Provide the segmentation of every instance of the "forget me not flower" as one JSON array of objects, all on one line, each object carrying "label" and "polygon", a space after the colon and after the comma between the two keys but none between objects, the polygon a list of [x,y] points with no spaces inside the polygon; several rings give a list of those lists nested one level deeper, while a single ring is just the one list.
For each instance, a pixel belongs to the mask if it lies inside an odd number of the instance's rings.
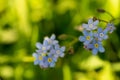
[{"label": "forget me not flower", "polygon": [[50,38],[46,37],[45,36],[45,40],[49,41],[48,42],[48,44],[53,45],[58,44],[58,41],[54,39],[57,37],[53,34],[52,35]]},{"label": "forget me not flower", "polygon": [[96,38],[100,41],[104,40],[108,38],[107,32],[109,31],[105,30],[102,30],[102,28],[98,28],[98,29],[97,33],[94,33],[94,37]]},{"label": "forget me not flower", "polygon": [[92,41],[93,37],[93,33],[91,32],[89,32],[85,30],[83,32],[84,36],[80,36],[79,39],[82,43],[83,41],[85,46],[86,45],[90,43]]},{"label": "forget me not flower", "polygon": [[99,52],[97,51],[101,52],[104,52],[105,51],[104,47],[103,47],[101,42],[96,40],[92,40],[94,41],[90,44],[89,43],[87,47],[92,49],[92,53],[95,55]]},{"label": "forget me not flower", "polygon": [[45,38],[43,42],[43,44],[39,43],[40,42],[36,43],[36,45],[37,49],[35,53],[33,53],[33,57],[35,58],[34,64],[37,65],[38,65],[42,68],[54,67],[56,62],[58,61],[56,60],[60,57],[64,57],[64,55],[65,47],[61,47],[60,49],[60,47],[57,40],[55,40],[55,35],[52,35],[50,38],[48,37]]},{"label": "forget me not flower", "polygon": [[89,31],[97,29],[97,26],[99,22],[98,20],[94,21],[93,20],[91,17],[88,21],[88,24],[83,24],[82,26],[84,29]]},{"label": "forget me not flower", "polygon": [[106,30],[110,31],[108,32],[111,33],[116,29],[113,23],[108,23],[107,26]]},{"label": "forget me not flower", "polygon": [[59,45],[55,45],[55,57],[58,57],[56,58],[60,57],[64,57],[64,55],[65,47],[61,47],[61,49]]}]

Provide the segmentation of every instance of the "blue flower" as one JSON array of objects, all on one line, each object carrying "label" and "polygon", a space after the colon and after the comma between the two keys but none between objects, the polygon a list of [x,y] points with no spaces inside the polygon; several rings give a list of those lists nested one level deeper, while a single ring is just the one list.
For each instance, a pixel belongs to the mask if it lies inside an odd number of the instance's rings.
[{"label": "blue flower", "polygon": [[87,32],[85,29],[83,32],[84,36],[80,36],[79,39],[82,43],[83,41],[85,46],[86,45],[90,43],[93,39],[93,33],[91,32]]},{"label": "blue flower", "polygon": [[49,50],[50,49],[50,45],[49,45],[47,40],[44,40],[43,43],[44,44],[42,44],[38,42],[36,43],[36,47],[39,49],[35,51],[41,53],[46,53],[48,49]]},{"label": "blue flower", "polygon": [[45,64],[43,62],[44,58],[45,57],[40,54],[34,53],[33,54],[34,59],[35,57],[34,65],[38,65],[37,64],[41,65]]},{"label": "blue flower", "polygon": [[57,58],[60,57],[64,57],[65,53],[64,55],[65,47],[61,47],[61,49],[59,45],[55,45],[55,55],[53,55]]},{"label": "blue flower", "polygon": [[97,33],[94,33],[94,37],[98,39],[100,41],[104,40],[108,38],[107,33],[109,31],[105,30],[102,30],[102,28],[98,28],[98,29]]},{"label": "blue flower", "polygon": [[97,29],[97,26],[99,22],[98,20],[94,21],[93,20],[91,17],[88,21],[88,24],[83,24],[82,26],[84,29],[89,31]]},{"label": "blue flower", "polygon": [[101,42],[96,40],[92,40],[94,41],[92,43],[87,45],[88,46],[86,47],[91,49],[93,54],[95,55],[99,52],[97,51],[101,52],[104,52],[105,51],[104,47],[103,47]]},{"label": "blue flower", "polygon": [[35,58],[34,64],[37,65],[38,65],[42,68],[45,68],[54,67],[56,62],[58,61],[56,60],[60,57],[64,57],[64,55],[65,47],[61,47],[60,49],[60,47],[57,40],[55,40],[55,35],[52,35],[49,39],[48,37],[44,39],[43,44],[42,44],[38,42],[36,44],[37,49],[35,53],[33,53],[33,57]]},{"label": "blue flower", "polygon": [[46,57],[47,59],[45,63],[50,67],[54,67],[57,60],[57,58],[50,54],[51,55],[49,55]]},{"label": "blue flower", "polygon": [[109,23],[108,22],[106,29],[107,31],[108,29],[109,33],[111,33],[116,29],[114,25],[115,24]]},{"label": "blue flower", "polygon": [[57,37],[53,34],[52,35],[49,39],[49,37],[45,37],[45,40],[49,41],[48,42],[48,44],[53,45],[58,44],[58,41],[54,39]]}]

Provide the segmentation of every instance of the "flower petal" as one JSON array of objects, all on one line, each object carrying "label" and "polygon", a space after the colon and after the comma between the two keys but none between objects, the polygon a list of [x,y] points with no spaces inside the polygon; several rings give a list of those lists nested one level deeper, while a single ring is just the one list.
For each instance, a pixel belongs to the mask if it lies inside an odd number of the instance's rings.
[{"label": "flower petal", "polygon": [[36,45],[37,48],[40,49],[41,49],[42,45],[41,43],[37,42]]},{"label": "flower petal", "polygon": [[38,54],[34,53],[31,55],[36,58],[38,57]]},{"label": "flower petal", "polygon": [[84,29],[83,33],[86,37],[88,34],[89,33],[85,30]]},{"label": "flower petal", "polygon": [[48,45],[48,41],[46,40],[44,40],[43,43],[44,46],[47,46]]},{"label": "flower petal", "polygon": [[94,46],[93,44],[88,44],[87,47],[87,49],[91,49],[95,47]]},{"label": "flower petal", "polygon": [[34,62],[34,66],[35,65],[39,64],[39,60],[35,60]]},{"label": "flower petal", "polygon": [[54,40],[56,36],[54,35],[56,34],[51,34],[53,35],[49,38],[53,40]]},{"label": "flower petal", "polygon": [[102,28],[98,28],[98,33],[102,32]]},{"label": "flower petal", "polygon": [[87,40],[86,40],[84,43],[84,45],[87,45],[91,42]]},{"label": "flower petal", "polygon": [[88,21],[88,24],[92,24],[93,23],[93,19],[91,17]]},{"label": "flower petal", "polygon": [[59,41],[55,40],[54,39],[53,44],[57,44],[58,42]]},{"label": "flower petal", "polygon": [[99,21],[100,20],[97,20],[92,23],[96,26],[97,24],[98,26]]},{"label": "flower petal", "polygon": [[93,36],[93,32],[91,30],[89,34],[91,37]]},{"label": "flower petal", "polygon": [[66,54],[62,53],[61,52],[60,57],[64,57],[64,55]]},{"label": "flower petal", "polygon": [[93,49],[92,52],[95,56],[98,52],[98,49]]},{"label": "flower petal", "polygon": [[65,46],[61,47],[61,51],[65,51],[65,47],[63,47]]},{"label": "flower petal", "polygon": [[82,24],[83,29],[84,28],[88,28],[88,24]]},{"label": "flower petal", "polygon": [[100,52],[104,52],[105,51],[104,47],[100,46],[99,49]]},{"label": "flower petal", "polygon": [[108,35],[104,35],[103,39],[104,37],[104,39],[108,39]]},{"label": "flower petal", "polygon": [[80,36],[79,39],[82,43],[83,42],[87,39],[83,36]]},{"label": "flower petal", "polygon": [[94,33],[94,37],[98,38],[98,34],[96,33]]},{"label": "flower petal", "polygon": [[51,62],[53,63],[50,63],[50,67],[54,67],[55,66],[55,62]]}]

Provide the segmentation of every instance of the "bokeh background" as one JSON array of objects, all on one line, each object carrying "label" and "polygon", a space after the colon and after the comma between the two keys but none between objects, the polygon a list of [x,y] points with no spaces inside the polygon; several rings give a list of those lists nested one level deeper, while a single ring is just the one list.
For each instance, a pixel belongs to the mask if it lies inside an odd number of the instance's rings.
[{"label": "bokeh background", "polygon": [[[113,33],[109,35],[109,39],[104,41],[103,44],[106,50],[104,53],[99,53],[95,56],[93,56],[91,52],[83,48],[83,44],[82,43],[78,41],[78,37],[83,34],[82,33],[79,26],[83,23],[87,22],[88,19],[94,16],[101,19],[108,21],[112,19],[111,18],[110,15],[104,13],[100,13],[96,11],[96,9],[101,8],[107,11],[112,14],[115,18],[120,18],[120,0],[0,0],[0,80],[120,80],[120,20],[118,19],[114,20],[115,27],[117,28]],[[65,52],[66,56],[62,59],[59,59],[57,63],[56,64],[55,68],[49,69],[42,69],[38,66],[33,65],[33,61],[32,53],[35,52],[36,47],[35,46],[36,42],[42,42],[45,36],[50,36],[54,33],[55,34],[57,39],[58,39],[61,46],[63,46],[63,45],[67,47],[66,54]]]}]

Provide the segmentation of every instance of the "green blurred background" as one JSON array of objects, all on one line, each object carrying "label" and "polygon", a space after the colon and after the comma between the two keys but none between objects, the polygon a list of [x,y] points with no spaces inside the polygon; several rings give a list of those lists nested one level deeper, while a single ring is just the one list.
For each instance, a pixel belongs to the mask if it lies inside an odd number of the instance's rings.
[{"label": "green blurred background", "polygon": [[[120,80],[120,25],[120,20],[115,19],[114,23],[117,29],[114,33],[110,34],[109,39],[104,41],[103,44],[106,50],[104,54],[100,53],[96,56],[93,56],[91,52],[84,49],[82,43],[78,41],[78,37],[83,34],[82,33],[79,27],[83,22],[87,22],[88,18],[95,16],[98,18],[108,21],[112,19],[111,18],[108,14],[103,13],[98,13],[95,9],[102,8],[109,12],[116,18],[120,18],[120,0],[0,0],[0,80]],[[63,59],[59,59],[57,63],[55,68],[51,69],[45,69],[47,70],[42,69],[38,66],[35,66],[33,63],[32,53],[35,52],[36,47],[35,46],[36,42],[42,42],[44,37],[47,36],[51,36],[52,33],[56,34],[57,38],[60,42],[59,42],[62,47],[64,44],[67,48],[66,55]]]}]

